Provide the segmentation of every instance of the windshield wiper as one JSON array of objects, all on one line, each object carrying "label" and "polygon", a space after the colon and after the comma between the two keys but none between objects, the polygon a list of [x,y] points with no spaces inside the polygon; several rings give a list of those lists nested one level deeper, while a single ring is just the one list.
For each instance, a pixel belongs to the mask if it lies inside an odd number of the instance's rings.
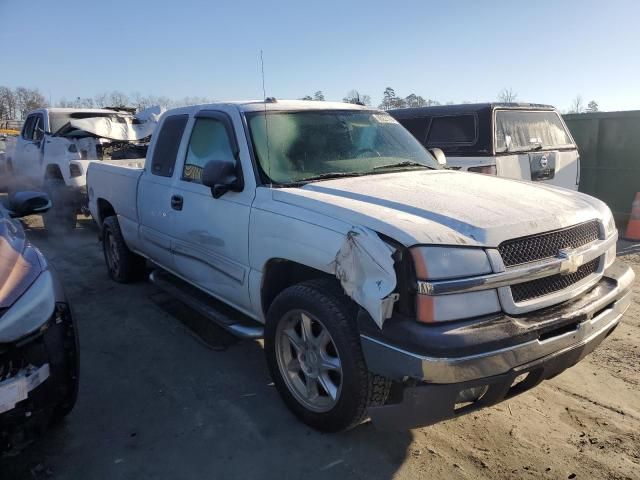
[{"label": "windshield wiper", "polygon": [[382,165],[374,167],[373,170],[377,170],[397,168],[412,166],[412,167],[417,166],[426,168],[431,169],[436,169],[433,167],[431,167],[418,162],[410,161],[405,161],[401,162]]},{"label": "windshield wiper", "polygon": [[304,183],[314,181],[330,179],[346,177],[350,177],[363,175],[363,172],[329,172],[321,174],[305,178],[293,183]]}]

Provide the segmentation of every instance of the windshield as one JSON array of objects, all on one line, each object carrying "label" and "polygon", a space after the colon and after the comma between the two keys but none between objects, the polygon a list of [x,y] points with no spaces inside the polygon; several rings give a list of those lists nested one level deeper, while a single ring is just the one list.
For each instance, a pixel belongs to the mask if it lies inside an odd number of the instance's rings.
[{"label": "windshield", "polygon": [[50,132],[54,134],[73,119],[81,119],[103,117],[107,117],[115,122],[124,123],[131,122],[132,115],[107,112],[49,112]]},{"label": "windshield", "polygon": [[419,168],[439,168],[438,164],[417,140],[388,114],[376,112],[331,110],[321,111],[251,113],[248,122],[259,165],[270,181],[280,184],[297,183],[324,177],[384,173],[396,169]]},{"label": "windshield", "polygon": [[557,112],[551,111],[530,111],[509,110],[496,112],[496,149],[497,153],[507,152],[566,147],[571,147],[573,144]]}]

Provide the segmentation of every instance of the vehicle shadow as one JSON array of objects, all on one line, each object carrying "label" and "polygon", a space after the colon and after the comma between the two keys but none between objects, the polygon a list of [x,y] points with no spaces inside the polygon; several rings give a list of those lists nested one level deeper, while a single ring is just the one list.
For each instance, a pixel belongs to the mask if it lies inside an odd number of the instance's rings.
[{"label": "vehicle shadow", "polygon": [[107,275],[100,247],[92,230],[79,229],[62,242],[35,228],[27,233],[59,273],[74,307],[81,345],[81,374],[78,404],[63,424],[51,430],[17,457],[0,461],[1,478],[29,479],[70,478],[112,479],[117,478],[311,478],[392,478],[403,464],[413,437],[411,432],[388,433],[379,431],[370,424],[364,424],[347,433],[323,434],[308,428],[292,415],[281,400],[268,374],[261,341],[239,341],[148,282],[123,285],[112,282]]}]

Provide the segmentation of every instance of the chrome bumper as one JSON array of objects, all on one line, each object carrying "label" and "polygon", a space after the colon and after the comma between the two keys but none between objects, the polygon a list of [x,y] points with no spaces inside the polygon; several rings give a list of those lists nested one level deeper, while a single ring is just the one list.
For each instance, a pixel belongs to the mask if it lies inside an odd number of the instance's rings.
[{"label": "chrome bumper", "polygon": [[[429,383],[446,384],[470,381],[503,374],[523,365],[553,354],[559,354],[565,351],[593,344],[598,345],[616,325],[631,303],[631,289],[635,276],[632,269],[624,266],[624,270],[615,280],[616,286],[589,304],[585,312],[587,319],[575,325],[575,329],[548,338],[532,340],[509,347],[461,357],[447,357],[443,358],[418,355],[366,334],[361,335],[361,342],[368,366],[374,372],[394,378],[412,378]],[[471,329],[469,335],[475,335]]]}]

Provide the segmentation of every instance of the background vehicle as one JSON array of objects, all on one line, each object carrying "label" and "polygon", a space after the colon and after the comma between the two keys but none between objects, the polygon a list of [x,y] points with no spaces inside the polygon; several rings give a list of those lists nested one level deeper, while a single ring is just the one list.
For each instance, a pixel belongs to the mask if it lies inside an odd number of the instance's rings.
[{"label": "background vehicle", "polygon": [[526,103],[481,103],[400,109],[388,111],[427,148],[441,148],[447,157],[448,166],[458,169],[501,176],[509,178],[537,181],[577,190],[580,178],[578,149],[560,114],[552,106]]},{"label": "background vehicle", "polygon": [[86,212],[86,172],[88,164],[95,160],[127,163],[130,158],[138,158],[145,155],[149,137],[153,131],[160,110],[147,112],[142,116],[135,116],[130,110],[116,109],[90,109],[44,108],[33,111],[27,116],[13,152],[7,161],[18,188],[44,189],[53,201],[53,208],[44,218],[46,228],[65,231],[75,227],[77,214]]},{"label": "background vehicle", "polygon": [[[285,403],[303,421],[320,430],[334,431],[353,427],[368,415],[385,428],[407,428],[434,423],[509,398],[564,370],[588,354],[615,328],[629,304],[634,273],[615,258],[617,232],[609,209],[596,199],[535,184],[441,169],[435,159],[388,114],[361,106],[319,102],[268,101],[214,104],[172,110],[163,115],[143,169],[91,163],[88,174],[90,210],[102,229],[103,250],[110,277],[124,283],[144,275],[145,258],[161,268],[151,274],[152,281],[239,336],[254,338],[264,334],[266,358],[275,384]],[[239,314],[220,307],[215,298],[235,308]]]},{"label": "background vehicle", "polygon": [[79,356],[77,334],[70,306],[55,275],[38,249],[28,242],[20,224],[12,218],[41,213],[52,205],[46,194],[35,192],[19,192],[11,198],[7,207],[0,206],[0,321],[0,454],[15,453],[41,433],[46,426],[62,418],[72,410],[77,396],[79,372]]}]

